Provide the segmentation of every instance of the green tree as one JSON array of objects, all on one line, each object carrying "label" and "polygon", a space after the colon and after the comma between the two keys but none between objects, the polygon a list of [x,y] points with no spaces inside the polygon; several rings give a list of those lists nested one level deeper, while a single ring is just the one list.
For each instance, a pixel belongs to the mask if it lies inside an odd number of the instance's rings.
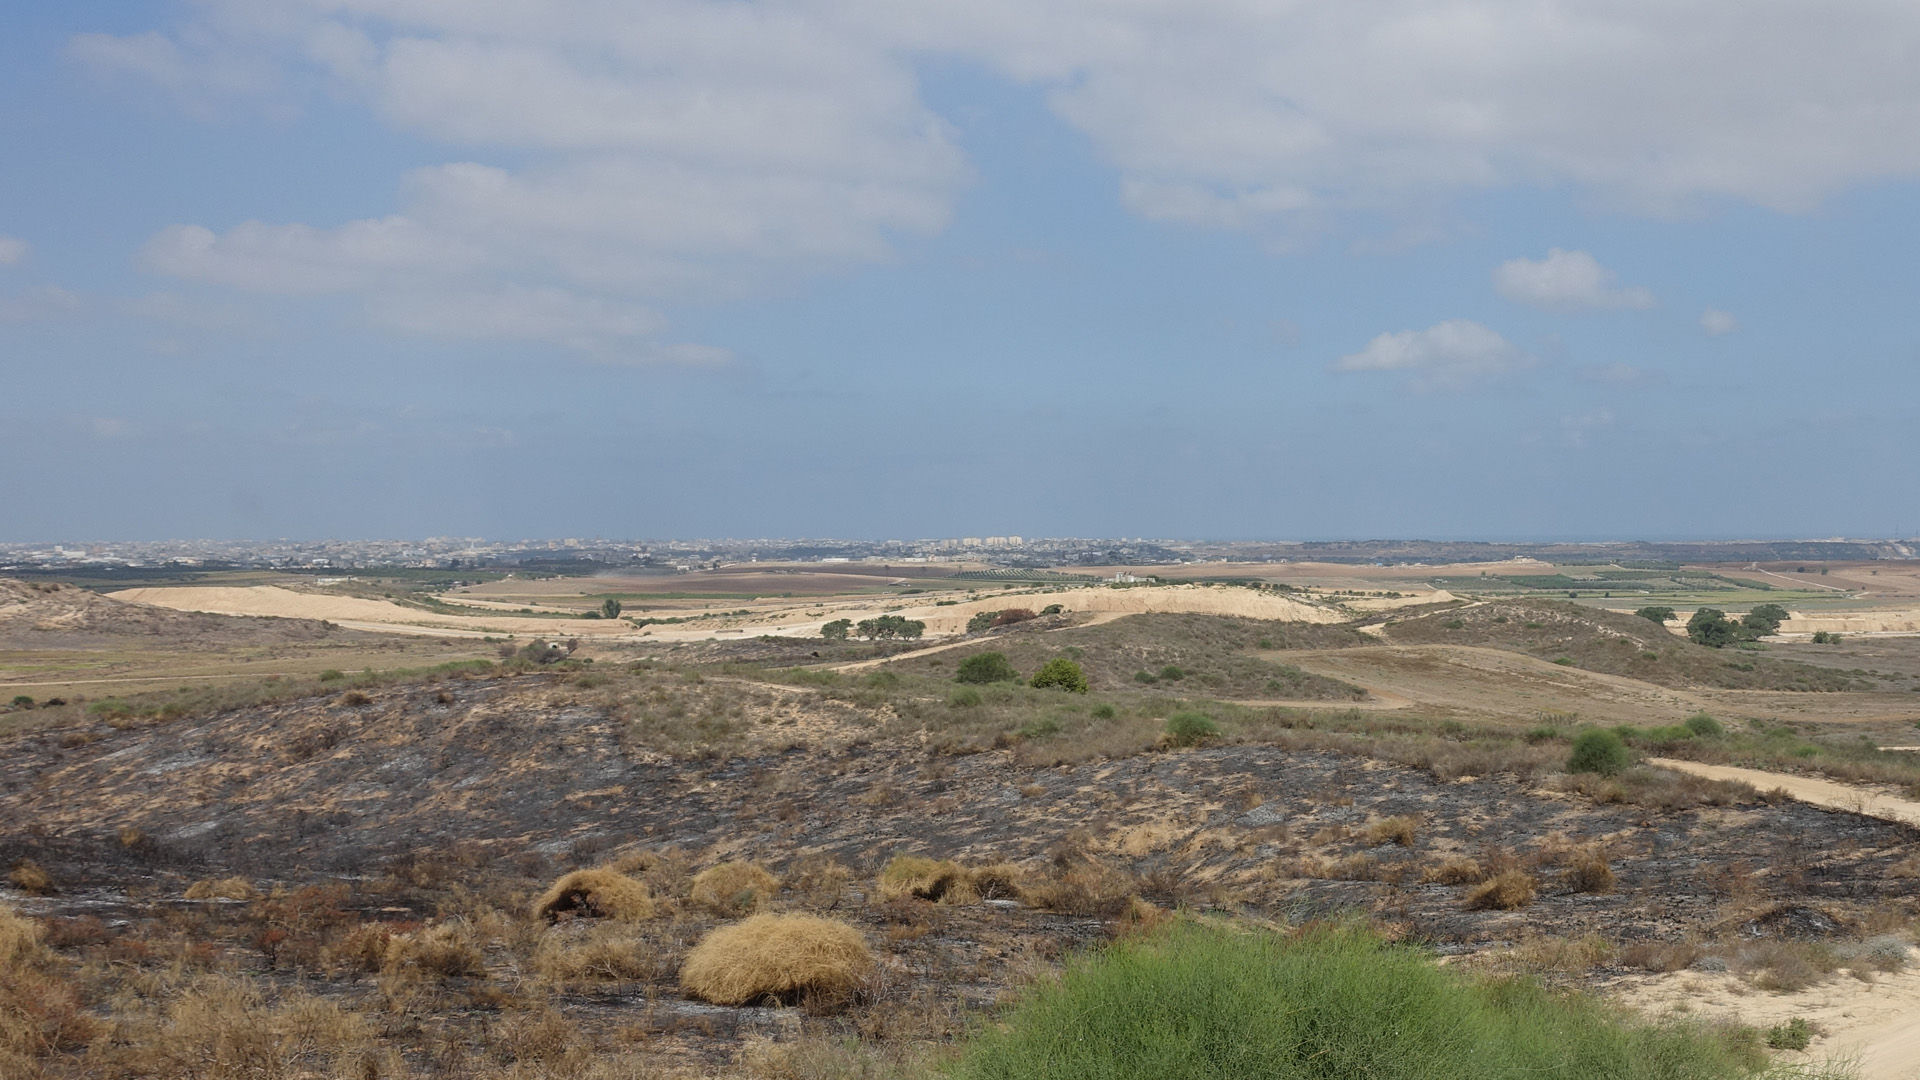
[{"label": "green tree", "polygon": [[1220,729],[1210,716],[1202,712],[1177,712],[1166,721],[1165,731],[1172,745],[1184,747],[1192,746],[1220,735]]},{"label": "green tree", "polygon": [[970,634],[980,632],[993,627],[1000,611],[979,611],[971,617],[966,627],[966,632]]},{"label": "green tree", "polygon": [[824,624],[821,630],[822,637],[830,641],[842,641],[846,640],[853,625],[852,620],[842,618]]},{"label": "green tree", "polygon": [[861,637],[871,640],[918,639],[926,629],[923,621],[911,620],[899,615],[884,615],[873,619],[863,620],[854,627]]},{"label": "green tree", "polygon": [[609,596],[603,602],[600,609],[602,617],[609,620],[618,618],[623,610],[623,606],[620,601]]},{"label": "green tree", "polygon": [[1696,643],[1713,648],[1720,648],[1739,639],[1741,626],[1727,618],[1723,611],[1711,608],[1701,608],[1694,613],[1687,625],[1687,636]]},{"label": "green tree", "polygon": [[999,652],[986,652],[969,656],[958,665],[954,681],[975,684],[1018,681],[1021,677],[1005,655]]},{"label": "green tree", "polygon": [[1057,657],[1048,661],[1028,682],[1033,689],[1058,688],[1072,693],[1085,694],[1089,692],[1089,683],[1080,665],[1064,657]]},{"label": "green tree", "polygon": [[1777,632],[1780,625],[1790,614],[1782,605],[1770,603],[1755,606],[1741,619],[1742,626],[1754,637],[1764,636]]},{"label": "green tree", "polygon": [[1674,608],[1665,606],[1646,606],[1637,610],[1634,614],[1640,617],[1662,624],[1674,618],[1676,613]]}]

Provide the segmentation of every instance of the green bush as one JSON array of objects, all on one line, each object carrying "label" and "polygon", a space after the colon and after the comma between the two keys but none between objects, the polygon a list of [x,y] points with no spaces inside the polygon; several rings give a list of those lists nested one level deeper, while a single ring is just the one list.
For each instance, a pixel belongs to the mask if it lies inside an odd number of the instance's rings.
[{"label": "green bush", "polygon": [[999,652],[985,652],[970,656],[961,662],[956,669],[955,681],[971,684],[1018,681],[1020,676],[1006,656]]},{"label": "green bush", "polygon": [[1635,615],[1663,625],[1667,621],[1673,619],[1676,613],[1674,608],[1666,606],[1647,606],[1634,611]]},{"label": "green bush", "polygon": [[1603,776],[1613,776],[1625,770],[1631,763],[1629,752],[1620,735],[1613,731],[1596,729],[1583,732],[1575,738],[1566,767],[1568,773],[1597,773]]},{"label": "green bush", "polygon": [[11,702],[12,707],[20,709],[31,708],[34,704],[34,699],[29,695],[16,695]]},{"label": "green bush", "polygon": [[1042,616],[1061,614],[1065,611],[1062,604],[1055,603],[1046,606],[1038,613]]},{"label": "green bush", "polygon": [[1056,688],[1073,693],[1086,694],[1090,689],[1088,681],[1080,665],[1063,657],[1057,657],[1048,661],[1029,681],[1030,686],[1037,689]]},{"label": "green bush", "polygon": [[976,612],[970,619],[966,626],[966,632],[970,634],[984,631],[993,627],[1000,612],[996,610]]},{"label": "green bush", "polygon": [[325,682],[338,681],[345,677],[343,672],[337,669],[329,669],[320,673],[318,677],[319,681]]},{"label": "green bush", "polygon": [[831,641],[843,641],[847,639],[854,623],[849,619],[842,618],[824,624],[821,629],[821,637]]},{"label": "green bush", "polygon": [[1149,671],[1141,670],[1136,672],[1133,677],[1136,682],[1143,684],[1153,684],[1159,681],[1157,677]]},{"label": "green bush", "polygon": [[1804,1017],[1793,1017],[1783,1024],[1769,1028],[1766,1035],[1766,1045],[1774,1049],[1800,1051],[1805,1050],[1810,1043],[1813,1032],[1810,1024]]},{"label": "green bush", "polygon": [[1170,664],[1163,667],[1158,674],[1158,678],[1163,681],[1180,681],[1186,677],[1186,672],[1177,665]]},{"label": "green bush", "polygon": [[1045,717],[1030,721],[1018,729],[1015,733],[1023,739],[1037,739],[1057,734],[1062,730],[1062,726],[1058,720],[1052,717]]},{"label": "green bush", "polygon": [[1687,636],[1698,644],[1719,649],[1740,639],[1741,633],[1740,624],[1728,619],[1721,610],[1710,608],[1701,608],[1694,613],[1687,625]]},{"label": "green bush", "polygon": [[889,670],[879,670],[869,674],[864,681],[867,687],[875,689],[890,689],[897,688],[901,682],[899,674]]},{"label": "green bush", "polygon": [[1156,936],[1128,940],[1072,962],[1061,979],[1039,983],[1000,1023],[983,1028],[945,1071],[954,1080],[1351,1080],[1657,1080],[1708,1080],[1752,1076],[1765,1067],[1765,1056],[1749,1034],[1677,1024],[1649,1024],[1579,995],[1554,992],[1524,979],[1487,979],[1436,966],[1426,954],[1353,929],[1314,927],[1292,936],[1183,924]]},{"label": "green bush", "polygon": [[1701,712],[1688,717],[1683,723],[1684,728],[1694,736],[1711,737],[1722,735],[1724,731],[1723,726],[1714,718],[1707,713]]},{"label": "green bush", "polygon": [[1221,734],[1220,729],[1211,717],[1203,713],[1187,711],[1174,714],[1166,721],[1165,731],[1174,746],[1192,746]]},{"label": "green bush", "polygon": [[604,600],[599,612],[602,618],[610,620],[618,618],[623,610],[623,604],[617,599],[609,597]]},{"label": "green bush", "polygon": [[1117,715],[1115,707],[1109,703],[1103,703],[1096,706],[1091,710],[1091,714],[1094,718],[1101,719],[1112,719]]},{"label": "green bush", "polygon": [[956,691],[948,698],[948,705],[952,708],[971,708],[981,706],[983,699],[979,691],[970,687],[966,687]]}]

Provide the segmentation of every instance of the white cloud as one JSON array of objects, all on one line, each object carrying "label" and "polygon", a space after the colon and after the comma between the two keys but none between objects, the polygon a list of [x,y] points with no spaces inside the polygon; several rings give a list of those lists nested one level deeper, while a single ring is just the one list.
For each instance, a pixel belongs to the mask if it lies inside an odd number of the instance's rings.
[{"label": "white cloud", "polygon": [[1663,380],[1660,373],[1641,368],[1622,362],[1606,364],[1585,365],[1575,369],[1576,378],[1589,382],[1624,386],[1656,383]]},{"label": "white cloud", "polygon": [[[357,99],[389,125],[448,148],[446,164],[412,173],[394,213],[361,221],[254,223],[217,235],[188,222],[155,236],[148,265],[165,273],[249,289],[472,303],[508,287],[567,291],[595,335],[602,304],[657,306],[675,296],[723,294],[889,255],[894,237],[941,230],[970,171],[948,124],[922,100],[915,65],[926,59],[976,65],[1035,86],[1116,170],[1119,201],[1148,219],[1262,233],[1277,243],[1330,228],[1348,211],[1384,212],[1394,236],[1433,235],[1419,220],[1459,193],[1525,186],[1567,188],[1608,206],[1661,215],[1727,199],[1798,211],[1845,187],[1920,174],[1920,67],[1892,44],[1920,39],[1920,6],[1863,0],[1767,5],[1718,0],[1679,5],[1609,0],[1392,0],[1363,4],[1261,4],[1175,0],[929,0],[911,5],[873,0],[651,0],[643,5],[574,0],[200,0],[173,30],[74,38],[69,53],[94,70],[140,79],[196,109],[291,108],[313,94]],[[1642,306],[1651,296],[1602,282],[1603,306]]]},{"label": "white cloud", "polygon": [[1379,334],[1361,351],[1341,357],[1333,366],[1336,371],[1399,371],[1413,374],[1416,389],[1457,388],[1477,379],[1520,371],[1535,366],[1538,361],[1495,331],[1466,319],[1447,320],[1424,330]]},{"label": "white cloud", "polygon": [[78,295],[57,286],[42,286],[11,295],[0,295],[0,323],[40,321],[62,318],[78,313],[83,305]]},{"label": "white cloud", "polygon": [[1740,323],[1731,313],[1716,309],[1707,309],[1700,317],[1699,324],[1709,336],[1720,336],[1740,329]]},{"label": "white cloud", "polygon": [[1642,287],[1616,287],[1614,273],[1604,268],[1588,252],[1564,250],[1556,247],[1551,249],[1545,259],[1536,261],[1518,257],[1503,263],[1492,273],[1496,291],[1509,300],[1548,310],[1561,311],[1614,308],[1648,308],[1655,304],[1654,294]]},{"label": "white cloud", "polygon": [[30,256],[31,248],[27,242],[15,237],[0,234],[0,266],[14,266],[22,263]]}]

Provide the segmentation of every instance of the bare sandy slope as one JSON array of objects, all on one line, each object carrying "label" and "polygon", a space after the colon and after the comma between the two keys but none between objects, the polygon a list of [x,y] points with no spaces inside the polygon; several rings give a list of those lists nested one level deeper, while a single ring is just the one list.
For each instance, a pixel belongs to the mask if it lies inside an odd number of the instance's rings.
[{"label": "bare sandy slope", "polygon": [[418,610],[383,600],[294,591],[276,586],[245,587],[165,587],[122,590],[111,594],[115,599],[184,611],[323,620],[354,628],[393,632],[545,635],[552,636],[603,636],[612,625],[600,620],[523,619],[448,615]]},{"label": "bare sandy slope", "polygon": [[1648,764],[1718,780],[1745,782],[1763,791],[1781,789],[1800,801],[1833,809],[1920,826],[1920,803],[1900,797],[1890,791],[1798,775],[1664,758],[1649,758]]},{"label": "bare sandy slope", "polygon": [[1857,1062],[1860,1080],[1911,1080],[1920,1074],[1920,970],[1910,966],[1906,971],[1877,975],[1872,983],[1840,976],[1792,995],[1758,992],[1737,975],[1686,970],[1662,975],[1624,977],[1605,988],[1610,997],[1655,1016],[1678,1015],[1705,1020],[1723,1020],[1766,1028],[1800,1016],[1822,1031],[1805,1054],[1781,1056],[1812,1061],[1848,1057]]}]

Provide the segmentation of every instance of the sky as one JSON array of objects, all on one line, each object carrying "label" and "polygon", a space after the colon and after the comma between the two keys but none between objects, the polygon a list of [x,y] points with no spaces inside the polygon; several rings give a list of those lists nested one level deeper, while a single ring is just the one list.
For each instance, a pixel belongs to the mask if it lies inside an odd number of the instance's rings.
[{"label": "sky", "polygon": [[1278,0],[670,0],[30,0],[0,9],[0,541],[207,538],[1155,536],[1230,539],[1652,539],[1916,535],[1920,515],[1920,6],[1891,0],[1387,0],[1364,4]]}]

